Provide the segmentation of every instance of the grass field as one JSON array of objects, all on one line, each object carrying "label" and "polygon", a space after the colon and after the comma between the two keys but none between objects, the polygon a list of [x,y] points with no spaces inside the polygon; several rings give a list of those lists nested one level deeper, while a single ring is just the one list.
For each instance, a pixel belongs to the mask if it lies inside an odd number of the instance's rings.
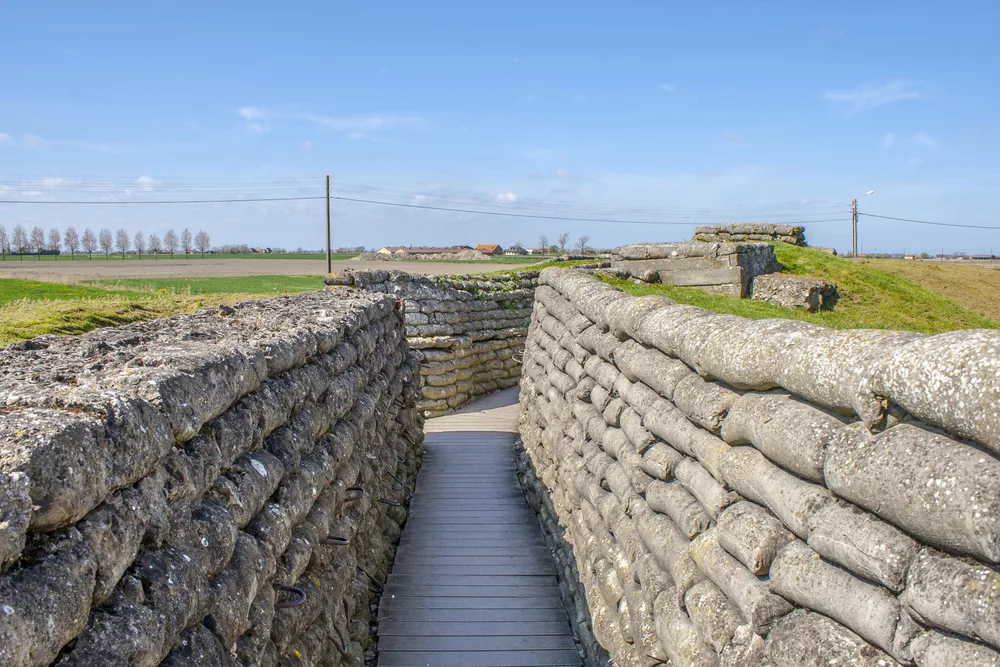
[{"label": "grass field", "polygon": [[[708,293],[696,289],[663,285],[636,285],[620,279],[604,278],[635,295],[662,294],[684,303],[756,319],[777,317],[798,319],[836,328],[888,328],[933,333],[966,328],[1000,328],[1000,303],[994,296],[1000,286],[1000,272],[985,268],[960,265],[884,261],[857,262],[794,246],[775,244],[776,254],[787,272],[837,282],[843,295],[833,311],[814,313],[785,309],[766,303]],[[322,289],[321,275],[255,275],[178,278],[174,277],[144,278],[125,277],[90,278],[70,283],[25,279],[0,279],[0,345],[44,334],[79,334],[102,326],[115,326],[197,310],[207,306],[233,303],[257,297]],[[471,262],[484,272],[513,272],[515,267],[496,269],[496,263]],[[573,266],[593,261],[581,260],[557,265]],[[558,263],[544,262],[538,269]]]},{"label": "grass field", "polygon": [[802,320],[834,328],[868,328],[893,329],[932,333],[971,328],[1000,328],[1000,323],[973,309],[926,286],[881,268],[882,263],[859,263],[810,249],[777,243],[775,247],[776,254],[786,273],[817,278],[836,283],[842,296],[833,310],[814,313],[782,308],[768,303],[704,292],[698,289],[663,285],[637,285],[621,279],[604,278],[608,282],[636,295],[662,294],[679,302],[702,307],[722,313],[739,315],[753,319],[786,318]]}]

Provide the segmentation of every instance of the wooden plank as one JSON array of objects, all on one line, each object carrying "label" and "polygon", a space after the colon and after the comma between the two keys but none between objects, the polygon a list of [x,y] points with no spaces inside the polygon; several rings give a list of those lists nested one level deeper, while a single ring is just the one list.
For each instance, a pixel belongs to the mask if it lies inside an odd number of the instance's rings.
[{"label": "wooden plank", "polygon": [[380,599],[379,611],[396,612],[403,610],[412,611],[413,614],[419,614],[421,610],[468,610],[472,609],[491,610],[564,609],[560,598],[554,597],[535,598],[527,597],[478,597],[474,596],[398,597],[385,594]]},{"label": "wooden plank", "polygon": [[518,651],[536,649],[566,649],[575,650],[575,643],[571,635],[560,633],[555,635],[481,636],[474,635],[452,636],[427,635],[421,636],[402,636],[384,635],[379,644],[379,652],[390,651]]},{"label": "wooden plank", "polygon": [[568,623],[565,619],[555,621],[499,621],[477,622],[427,621],[395,620],[387,620],[378,624],[378,633],[380,637],[399,636],[450,636],[454,637],[485,636],[505,637],[563,635],[572,637]]},{"label": "wooden plank", "polygon": [[391,594],[400,597],[518,597],[535,598],[547,596],[551,596],[558,600],[559,590],[555,584],[540,586],[470,586],[434,584],[424,585],[411,584],[407,586],[392,589]]},{"label": "wooden plank", "polygon": [[566,614],[563,607],[521,609],[521,608],[492,609],[486,608],[462,609],[440,609],[430,608],[414,609],[397,606],[391,607],[379,606],[379,621],[392,620],[408,620],[462,622],[478,621],[483,622],[508,621],[522,621],[526,622],[543,621],[558,622],[566,619]]},{"label": "wooden plank", "polygon": [[547,583],[556,584],[554,574],[520,575],[466,574],[421,573],[417,574],[394,573],[388,579],[390,586],[396,585],[400,586],[405,590],[415,585],[422,586],[440,583],[447,585],[464,586],[499,586],[503,587],[514,586],[526,586],[543,585]]},{"label": "wooden plank", "polygon": [[394,563],[392,570],[393,574],[413,576],[440,576],[453,575],[457,576],[480,575],[505,576],[556,576],[555,566],[539,563],[529,563],[523,562],[513,565],[456,565],[452,564],[440,565],[435,562],[430,564],[412,563]]},{"label": "wooden plank", "polygon": [[539,558],[524,558],[522,554],[512,555],[485,555],[448,556],[440,555],[432,559],[421,556],[401,552],[397,556],[393,565],[393,570],[404,567],[423,567],[428,566],[445,568],[454,567],[479,566],[491,567],[533,566],[555,568],[554,564],[547,553],[538,553]]},{"label": "wooden plank", "polygon": [[551,650],[517,651],[452,651],[430,651],[406,653],[397,651],[389,651],[379,656],[378,667],[559,667],[580,667],[581,659],[575,650],[557,649]]}]

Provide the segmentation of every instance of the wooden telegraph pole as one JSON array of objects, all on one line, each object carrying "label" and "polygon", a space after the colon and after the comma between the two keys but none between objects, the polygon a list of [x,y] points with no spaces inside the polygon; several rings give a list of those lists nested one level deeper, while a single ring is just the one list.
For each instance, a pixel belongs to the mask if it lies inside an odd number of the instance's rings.
[{"label": "wooden telegraph pole", "polygon": [[852,258],[856,260],[858,255],[857,240],[857,198],[852,199]]},{"label": "wooden telegraph pole", "polygon": [[327,274],[332,274],[331,236],[331,225],[330,202],[330,177],[328,174],[326,177],[326,256]]}]

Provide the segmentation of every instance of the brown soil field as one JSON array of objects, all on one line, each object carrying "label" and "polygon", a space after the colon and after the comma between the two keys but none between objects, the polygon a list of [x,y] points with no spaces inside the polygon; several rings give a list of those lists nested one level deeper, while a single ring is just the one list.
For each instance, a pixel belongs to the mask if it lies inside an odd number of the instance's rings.
[{"label": "brown soil field", "polygon": [[873,260],[872,266],[909,280],[951,299],[965,307],[1000,322],[1000,271],[993,262],[982,264],[973,264],[970,260],[959,262],[948,262],[893,260]]},{"label": "brown soil field", "polygon": [[[227,277],[257,275],[322,275],[326,273],[326,260],[298,259],[277,259],[213,258],[138,260],[101,260],[66,262],[8,261],[0,264],[0,278],[14,278],[61,282],[74,282],[92,279],[134,278],[164,278]],[[337,272],[347,269],[377,269],[396,270],[417,274],[457,274],[501,270],[518,266],[514,264],[496,264],[485,262],[453,263],[443,262],[396,262],[339,260],[333,262],[333,270]]]}]

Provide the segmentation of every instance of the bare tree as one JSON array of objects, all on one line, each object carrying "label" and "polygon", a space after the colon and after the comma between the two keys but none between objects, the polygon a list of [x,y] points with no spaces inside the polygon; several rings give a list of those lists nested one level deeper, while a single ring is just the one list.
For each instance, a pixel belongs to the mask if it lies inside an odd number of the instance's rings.
[{"label": "bare tree", "polygon": [[195,237],[195,243],[198,250],[200,251],[203,258],[206,251],[211,247],[209,235],[205,230],[200,230]]},{"label": "bare tree", "polygon": [[141,231],[137,231],[134,238],[134,246],[140,258],[145,251],[146,247],[146,239]]},{"label": "bare tree", "polygon": [[557,237],[557,241],[561,254],[565,254],[566,246],[570,239],[570,235],[564,232]]},{"label": "bare tree", "polygon": [[189,229],[185,228],[182,233],[181,238],[181,244],[182,248],[187,255],[192,249],[192,235]]},{"label": "bare tree", "polygon": [[120,229],[116,232],[115,241],[116,246],[122,255],[122,259],[124,260],[126,251],[130,248],[130,239],[127,231],[123,229]]},{"label": "bare tree", "polygon": [[578,248],[581,254],[585,254],[587,249],[587,242],[589,241],[590,237],[586,235],[582,235],[579,239],[577,244],[577,248]]},{"label": "bare tree", "polygon": [[36,257],[39,261],[42,252],[45,248],[45,238],[44,231],[36,225],[32,230],[30,238],[31,247],[36,253]]},{"label": "bare tree", "polygon": [[12,243],[14,248],[20,255],[22,262],[24,258],[24,254],[29,250],[29,238],[26,229],[22,225],[18,224],[13,229]]},{"label": "bare tree", "polygon": [[548,237],[545,235],[540,235],[539,239],[540,247],[543,251],[547,251],[549,243],[548,242]]},{"label": "bare tree", "polygon": [[71,253],[71,258],[75,258],[75,254],[79,247],[80,239],[78,234],[73,225],[69,225],[64,235],[64,245]]},{"label": "bare tree", "polygon": [[109,229],[102,229],[99,234],[99,241],[101,249],[105,252],[106,257],[108,256],[113,248],[113,238]]},{"label": "bare tree", "polygon": [[60,250],[62,243],[61,235],[58,229],[53,228],[49,231],[47,250],[49,250],[52,254],[57,256]]},{"label": "bare tree", "polygon": [[166,232],[163,239],[164,248],[172,255],[176,252],[178,245],[178,240],[175,232],[171,229]]},{"label": "bare tree", "polygon": [[161,241],[159,237],[156,233],[150,235],[148,242],[150,254],[155,255],[159,254],[162,250],[162,246]]},{"label": "bare tree", "polygon": [[5,256],[9,253],[9,241],[6,229],[3,225],[0,225],[0,258],[5,260]]},{"label": "bare tree", "polygon": [[96,235],[88,228],[84,230],[82,238],[82,246],[92,260],[92,255],[98,248],[98,241]]}]

